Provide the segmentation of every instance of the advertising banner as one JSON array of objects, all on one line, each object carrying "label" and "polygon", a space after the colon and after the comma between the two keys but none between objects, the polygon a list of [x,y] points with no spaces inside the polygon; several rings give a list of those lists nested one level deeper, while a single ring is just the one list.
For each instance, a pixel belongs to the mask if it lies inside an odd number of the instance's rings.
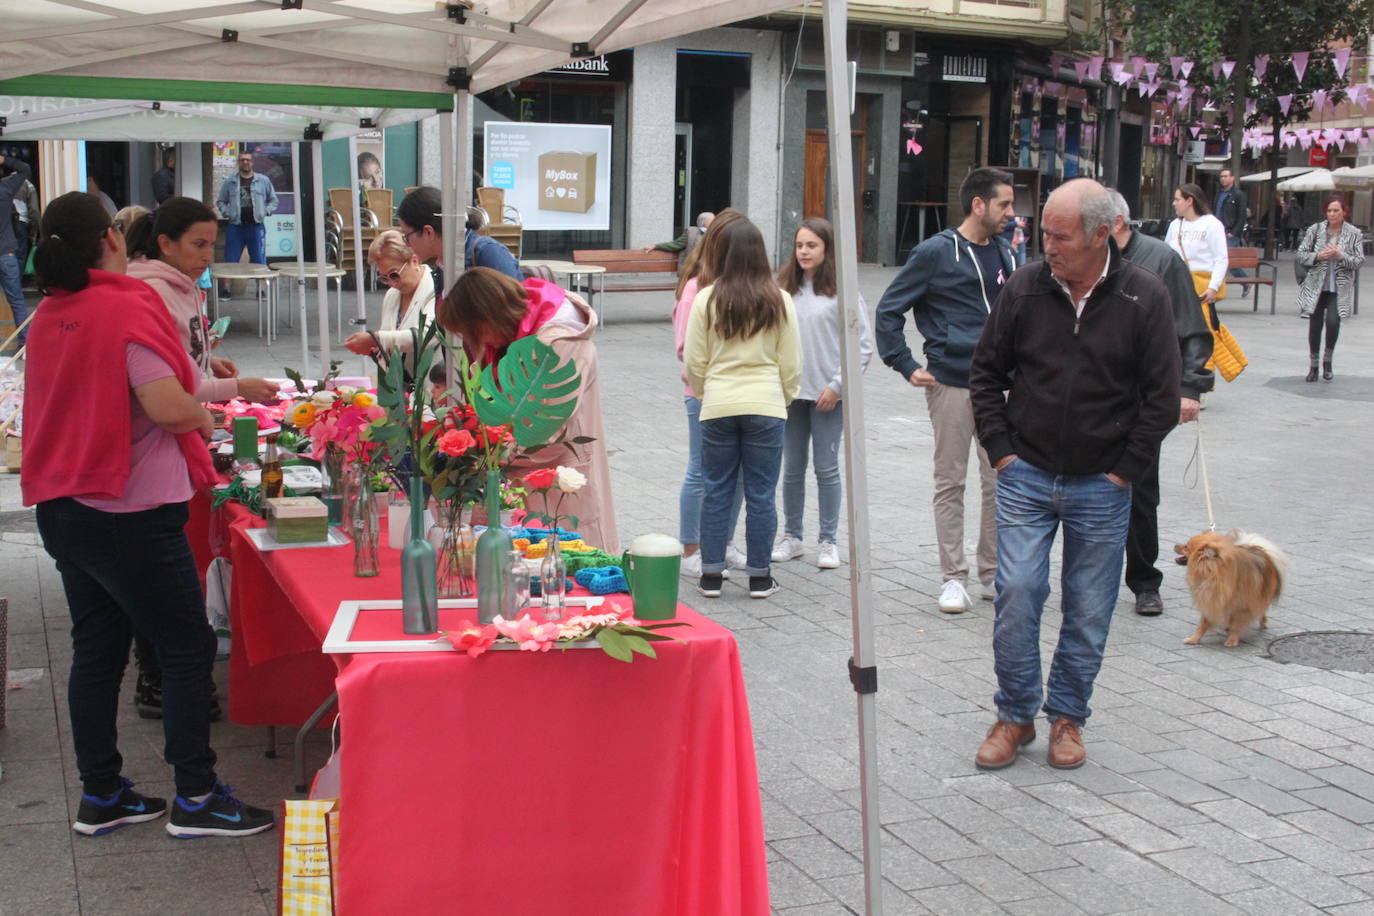
[{"label": "advertising banner", "polygon": [[524,230],[610,230],[611,126],[597,125],[485,121],[484,142],[487,186],[504,189],[506,205],[519,209]]}]

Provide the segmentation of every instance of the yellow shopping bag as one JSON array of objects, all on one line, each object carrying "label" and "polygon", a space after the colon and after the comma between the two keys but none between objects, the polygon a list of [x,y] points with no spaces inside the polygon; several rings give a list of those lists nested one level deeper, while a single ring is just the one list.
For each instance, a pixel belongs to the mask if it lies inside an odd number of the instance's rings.
[{"label": "yellow shopping bag", "polygon": [[338,844],[338,798],[302,801],[283,800],[278,821],[281,841],[278,906],[278,916],[331,916],[335,913],[333,878],[336,868]]}]

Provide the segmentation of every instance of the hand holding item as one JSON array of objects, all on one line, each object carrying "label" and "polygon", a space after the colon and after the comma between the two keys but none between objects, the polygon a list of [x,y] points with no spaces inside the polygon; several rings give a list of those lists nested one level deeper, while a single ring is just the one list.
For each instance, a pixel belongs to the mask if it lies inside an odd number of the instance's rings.
[{"label": "hand holding item", "polygon": [[279,392],[277,384],[261,378],[238,378],[238,395],[251,403],[262,403],[279,399]]},{"label": "hand holding item", "polygon": [[1202,302],[1210,304],[1215,302],[1217,299],[1217,290],[1208,288],[1201,294],[1200,299]]},{"label": "hand holding item", "polygon": [[376,345],[373,336],[367,332],[355,332],[345,339],[344,344],[345,348],[358,355],[367,356],[376,351]]},{"label": "hand holding item", "polygon": [[816,399],[816,409],[820,411],[827,412],[833,410],[838,403],[839,399],[835,392],[827,385]]},{"label": "hand holding item", "polygon": [[921,368],[917,368],[909,378],[910,384],[916,387],[934,388],[938,382],[933,375],[928,370]]},{"label": "hand holding item", "polygon": [[239,371],[235,363],[227,359],[212,357],[210,361],[210,367],[213,375],[217,378],[234,378],[238,376]]},{"label": "hand holding item", "polygon": [[1196,419],[1200,410],[1200,401],[1189,398],[1180,398],[1180,408],[1179,425],[1185,424]]}]

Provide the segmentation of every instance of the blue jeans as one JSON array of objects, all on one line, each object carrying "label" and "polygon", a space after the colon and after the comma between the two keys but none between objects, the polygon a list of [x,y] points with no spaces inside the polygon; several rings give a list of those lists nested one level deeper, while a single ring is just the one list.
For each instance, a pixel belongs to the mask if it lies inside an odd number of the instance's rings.
[{"label": "blue jeans", "polygon": [[843,428],[843,401],[828,411],[816,410],[816,401],[797,399],[789,407],[784,436],[783,461],[783,477],[784,533],[799,540],[803,538],[803,516],[805,504],[805,477],[808,461],[808,444],[811,448],[818,491],[819,513],[819,542],[835,543],[843,491],[839,465],[839,451]]},{"label": "blue jeans", "polygon": [[743,478],[746,508],[746,573],[751,576],[769,575],[772,547],[777,528],[776,491],[780,470],[785,419],[759,415],[737,415],[702,421],[702,468],[706,490],[703,506],[701,551],[703,573],[721,573],[725,568],[726,526],[730,503],[739,478]]},{"label": "blue jeans", "polygon": [[85,793],[107,795],[119,790],[122,761],[117,745],[116,722],[120,687],[135,629],[152,644],[162,669],[164,758],[174,768],[177,793],[184,797],[204,794],[214,786],[216,757],[210,745],[210,699],[213,691],[212,668],[218,643],[205,614],[204,596],[184,528],[188,516],[185,504],[175,503],[142,512],[112,513],[93,509],[67,497],[37,504],[36,517],[44,548],[55,559],[69,606],[73,650],[68,689],[69,710],[78,769]]},{"label": "blue jeans", "polygon": [[260,223],[242,225],[229,223],[226,232],[225,261],[238,264],[245,246],[248,250],[250,262],[258,264],[266,264],[265,249],[265,226]]},{"label": "blue jeans", "polygon": [[[701,521],[705,488],[702,472],[702,437],[700,419],[701,400],[687,395],[684,400],[687,415],[689,438],[689,453],[688,464],[680,492],[680,531],[679,538],[684,544],[699,545],[701,540]],[[744,500],[743,482],[741,478],[730,505],[726,538],[728,543],[733,537]]]},{"label": "blue jeans", "polygon": [[[1018,458],[998,472],[996,517],[998,527],[994,643],[995,669],[999,686],[994,698],[1000,720],[1022,724],[1031,723],[1042,705],[1049,719],[1064,717],[1082,725],[1091,714],[1088,704],[1101,663],[1119,588],[1131,501],[1131,488],[1119,486],[1102,474],[1076,476],[1054,475]],[[1040,622],[1049,591],[1050,550],[1060,524],[1064,531],[1060,633],[1045,691],[1041,687]]]},{"label": "blue jeans", "polygon": [[[19,261],[16,252],[7,252],[0,255],[0,286],[13,314],[15,326],[19,327],[28,316],[28,310],[22,283],[22,272],[23,266]],[[19,346],[23,347],[27,336],[27,329],[18,338]],[[9,216],[0,214],[4,219]]]},{"label": "blue jeans", "polygon": [[[1226,238],[1228,248],[1243,247],[1242,239],[1236,236],[1227,235]],[[1241,278],[1246,276],[1245,272],[1238,268],[1230,270],[1229,275],[1234,277]],[[1242,293],[1248,292],[1248,287],[1242,287]]]}]

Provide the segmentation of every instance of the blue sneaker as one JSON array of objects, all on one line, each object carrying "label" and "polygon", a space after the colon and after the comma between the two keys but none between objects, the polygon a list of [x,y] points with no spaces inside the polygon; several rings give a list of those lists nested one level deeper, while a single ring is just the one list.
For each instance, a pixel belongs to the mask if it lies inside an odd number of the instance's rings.
[{"label": "blue sneaker", "polygon": [[209,795],[199,804],[179,795],[175,799],[166,829],[169,834],[179,838],[193,838],[207,836],[248,836],[271,830],[275,824],[273,812],[247,805],[234,796],[232,787],[217,782]]},{"label": "blue sneaker", "polygon": [[104,797],[86,794],[82,795],[77,818],[73,825],[74,831],[89,836],[103,835],[125,825],[153,820],[162,816],[168,807],[165,799],[146,797],[132,790],[134,783],[126,778],[121,778],[122,785],[119,791]]}]

